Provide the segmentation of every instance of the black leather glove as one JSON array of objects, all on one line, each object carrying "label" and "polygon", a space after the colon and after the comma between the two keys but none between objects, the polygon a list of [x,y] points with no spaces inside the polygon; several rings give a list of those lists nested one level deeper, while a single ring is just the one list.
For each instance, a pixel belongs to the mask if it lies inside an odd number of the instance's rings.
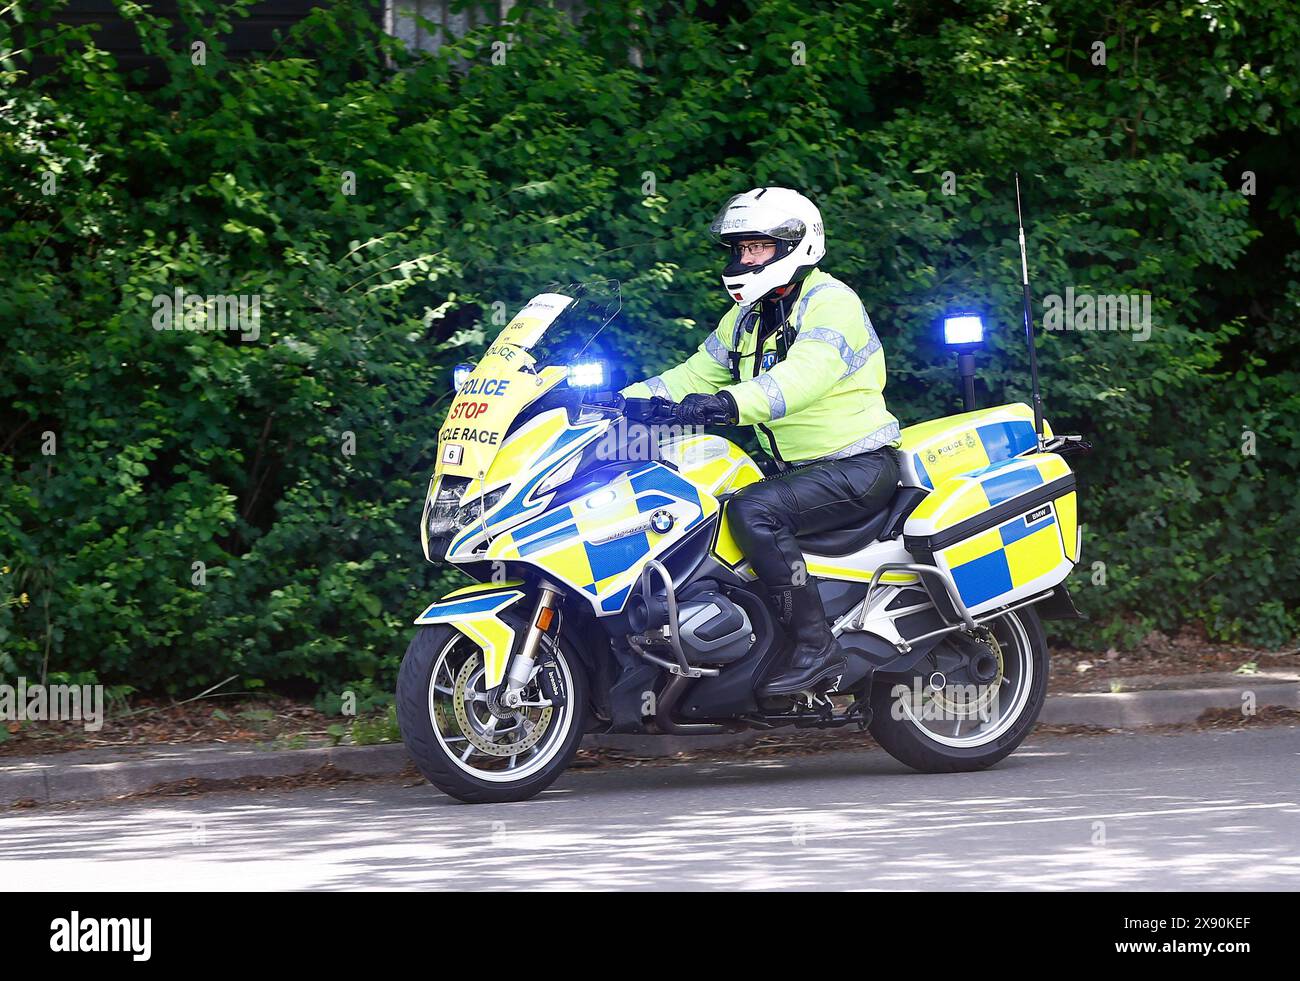
[{"label": "black leather glove", "polygon": [[727,391],[720,391],[714,395],[696,394],[687,395],[674,409],[674,416],[678,421],[692,425],[735,425],[738,419],[738,409],[732,396]]}]

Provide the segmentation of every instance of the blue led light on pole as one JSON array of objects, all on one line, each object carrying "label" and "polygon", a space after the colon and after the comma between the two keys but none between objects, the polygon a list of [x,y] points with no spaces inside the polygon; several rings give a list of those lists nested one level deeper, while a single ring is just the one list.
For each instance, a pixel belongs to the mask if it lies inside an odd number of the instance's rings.
[{"label": "blue led light on pole", "polygon": [[983,327],[982,318],[978,313],[960,311],[947,314],[943,322],[944,343],[958,354],[958,366],[961,383],[964,411],[975,410],[974,381],[975,365],[974,352],[983,346]]}]

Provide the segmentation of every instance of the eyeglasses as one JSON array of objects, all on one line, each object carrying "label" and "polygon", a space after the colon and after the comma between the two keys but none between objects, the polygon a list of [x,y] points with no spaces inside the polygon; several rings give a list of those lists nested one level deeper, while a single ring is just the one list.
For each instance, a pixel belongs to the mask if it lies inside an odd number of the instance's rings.
[{"label": "eyeglasses", "polygon": [[753,256],[757,257],[774,248],[776,243],[768,242],[757,242],[753,243],[737,243],[734,247],[738,255],[742,257]]}]

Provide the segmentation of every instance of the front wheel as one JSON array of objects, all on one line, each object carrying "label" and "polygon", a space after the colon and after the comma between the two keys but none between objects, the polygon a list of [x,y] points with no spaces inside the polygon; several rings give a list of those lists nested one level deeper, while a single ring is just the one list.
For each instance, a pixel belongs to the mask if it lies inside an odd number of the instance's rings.
[{"label": "front wheel", "polygon": [[[524,688],[522,705],[516,711],[493,713],[484,681],[483,653],[477,644],[449,624],[421,627],[410,643],[399,672],[396,697],[398,721],[405,745],[421,773],[438,789],[466,803],[525,801],[546,789],[570,763],[579,746],[584,730],[587,683],[581,660],[548,635],[542,635],[532,681]],[[542,669],[559,681],[548,700],[541,683]],[[528,624],[515,625],[517,642],[522,642]]]},{"label": "front wheel", "polygon": [[1045,702],[1050,658],[1040,619],[1030,607],[1003,614],[985,624],[988,632],[973,636],[962,631],[947,637],[906,675],[882,675],[875,680],[871,694],[872,722],[869,729],[877,742],[896,759],[917,770],[928,773],[973,771],[987,768],[1011,754],[1029,734]]}]

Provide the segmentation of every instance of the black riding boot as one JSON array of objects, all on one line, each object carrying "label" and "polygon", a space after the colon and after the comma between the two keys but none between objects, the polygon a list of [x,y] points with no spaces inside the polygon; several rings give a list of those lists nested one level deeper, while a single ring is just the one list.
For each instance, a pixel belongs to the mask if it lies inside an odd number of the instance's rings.
[{"label": "black riding boot", "polygon": [[783,604],[788,600],[788,617],[781,617],[791,628],[795,644],[787,668],[763,684],[759,693],[766,696],[791,694],[810,689],[826,687],[847,669],[847,661],[839,644],[826,621],[824,609],[815,585],[807,584],[799,587],[787,587],[778,595]]}]

